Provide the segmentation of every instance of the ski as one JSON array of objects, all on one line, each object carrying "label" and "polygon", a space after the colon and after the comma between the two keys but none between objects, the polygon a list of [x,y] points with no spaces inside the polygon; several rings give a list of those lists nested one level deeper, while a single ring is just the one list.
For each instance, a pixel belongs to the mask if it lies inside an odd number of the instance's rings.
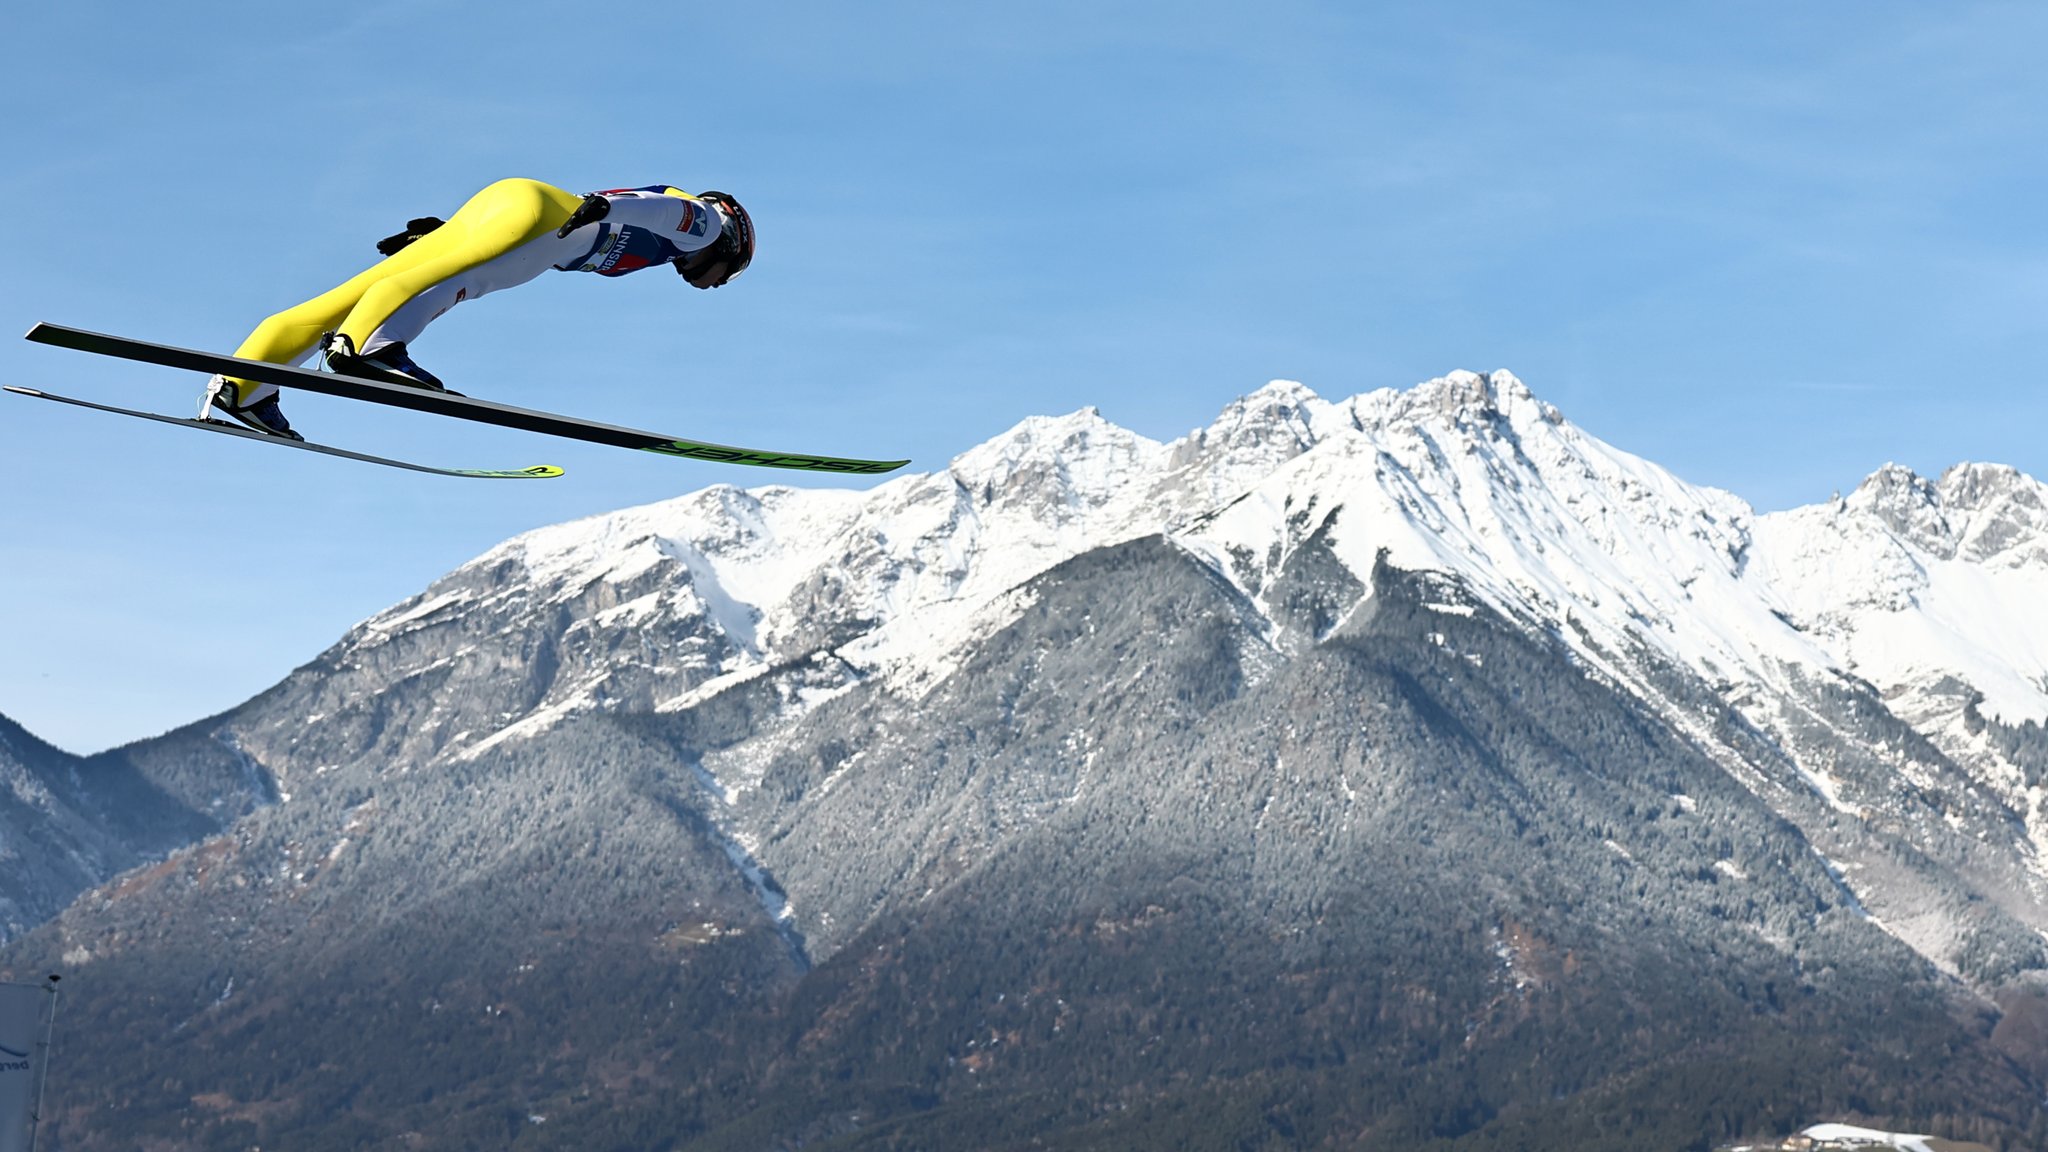
[{"label": "ski", "polygon": [[175,347],[39,322],[25,336],[31,341],[86,352],[243,379],[590,442],[712,462],[849,474],[881,474],[903,467],[909,460],[880,461],[750,449],[684,439],[452,394]]},{"label": "ski", "polygon": [[468,478],[496,479],[554,478],[564,475],[563,469],[549,464],[514,470],[452,469],[431,466],[358,452],[307,441],[296,441],[247,429],[221,421],[174,417],[157,413],[114,406],[13,385],[0,385],[7,392],[95,410],[228,435],[264,443],[395,468],[438,475]]}]

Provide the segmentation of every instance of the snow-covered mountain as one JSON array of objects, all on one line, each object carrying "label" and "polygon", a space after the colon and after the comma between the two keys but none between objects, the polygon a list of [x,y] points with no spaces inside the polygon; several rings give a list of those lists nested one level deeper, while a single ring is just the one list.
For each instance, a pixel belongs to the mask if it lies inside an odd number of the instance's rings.
[{"label": "snow-covered mountain", "polygon": [[[476,1076],[572,1113],[733,1128],[721,1147],[772,1144],[747,1118],[766,1084],[806,1102],[865,1076],[848,1109],[912,1083],[919,1101],[1009,1100],[1045,1132],[1198,1086],[1184,1116],[1227,1105],[1207,1075],[1266,1100],[1272,1070],[1319,1051],[1289,1091],[1325,1133],[1375,1132],[1396,1145],[1490,1126],[1499,1147],[1552,1111],[1733,1097],[1712,1123],[1760,1114],[1791,1066],[1830,1069],[1802,1105],[1839,1110],[1882,1085],[1898,1115],[2040,1098],[2048,968],[2048,736],[2048,504],[2038,483],[2007,468],[1961,465],[1933,483],[1887,467],[1846,498],[1768,517],[1587,435],[1507,373],[1456,375],[1331,402],[1296,383],[1270,383],[1178,441],[1155,443],[1087,411],[1027,421],[937,470],[858,491],[725,486],[515,537],[362,625],[268,693],[174,737],[257,767],[265,805],[146,875],[97,889],[23,947],[176,1006],[219,1053],[244,1052],[277,1001],[383,1004],[372,1028],[340,1017],[281,1042],[259,1069],[215,1061],[256,1115],[288,1115],[317,1098],[393,1138],[430,1119],[408,1072],[379,1089],[336,1086],[335,1044],[463,1052],[553,1036],[538,1063],[511,1054]],[[123,1125],[188,1108],[138,1019],[106,1017],[104,1119],[80,1128],[79,1147],[121,1147]],[[770,1127],[788,1144],[840,1133],[837,1107],[803,1102]],[[698,1087],[671,1100],[614,1071],[636,1066]],[[564,991],[596,967],[631,995],[581,999]],[[1371,1093],[1428,1083],[1429,1116]],[[316,1109],[269,1132],[275,1140],[330,1131]],[[1024,1101],[1085,1100],[1062,1119]],[[2032,1121],[2011,1108],[1985,1121],[2004,1132]]]},{"label": "snow-covered mountain", "polygon": [[[2003,467],[1961,465],[1935,485],[1889,465],[1846,500],[1761,518],[1730,493],[1690,485],[1577,429],[1505,372],[1486,379],[1459,373],[1406,392],[1382,391],[1331,404],[1299,385],[1279,381],[1229,407],[1213,426],[1164,446],[1108,423],[1094,410],[1029,420],[936,473],[905,477],[868,492],[719,486],[674,500],[528,533],[479,558],[432,591],[368,622],[349,644],[362,648],[469,603],[462,576],[511,564],[558,603],[673,563],[687,579],[605,609],[590,628],[630,627],[653,617],[700,618],[723,643],[676,673],[742,674],[812,650],[820,618],[861,628],[837,653],[862,670],[911,675],[943,653],[945,628],[977,615],[1025,579],[1092,548],[1164,531],[1255,597],[1294,541],[1330,524],[1339,556],[1361,577],[1382,548],[1398,568],[1456,573],[1488,604],[1565,630],[1589,661],[1622,681],[1631,677],[1613,656],[1638,644],[1711,678],[1770,686],[1791,671],[1859,674],[1889,692],[1953,678],[1991,699],[1985,712],[2012,723],[2048,716],[2048,522],[2039,483]],[[518,729],[468,735],[499,740],[608,698],[603,679],[565,684]]]},{"label": "snow-covered mountain", "polygon": [[[1211,426],[1164,445],[1109,423],[1095,410],[1027,421],[937,470],[861,491],[717,487],[661,503],[532,532],[513,539],[356,630],[336,653],[347,664],[421,671],[411,646],[429,642],[444,666],[502,660],[488,638],[528,634],[537,611],[560,613],[559,644],[544,673],[485,706],[446,701],[404,731],[409,755],[469,757],[593,710],[687,710],[734,683],[807,661],[799,708],[866,681],[914,693],[945,678],[966,642],[1002,627],[1030,604],[1029,579],[1090,550],[1161,533],[1242,592],[1279,648],[1314,641],[1367,603],[1374,564],[1449,575],[1474,603],[1565,641],[1592,674],[1648,702],[1806,831],[1872,913],[1944,968],[1956,969],[1973,895],[1949,887],[1958,874],[2030,928],[2047,928],[2041,769],[2024,765],[2025,724],[2048,719],[2048,506],[2040,483],[2005,467],[1963,464],[1933,483],[1888,465],[1845,499],[1762,517],[1730,493],[1690,484],[1577,428],[1505,371],[1326,401],[1298,383],[1275,382],[1229,406]],[[1302,632],[1277,577],[1307,540],[1325,543],[1351,589]],[[1734,733],[1699,701],[1703,685],[1746,726]],[[720,786],[737,801],[754,782],[740,769]]]},{"label": "snow-covered mountain", "polygon": [[1932,482],[1892,464],[1876,472],[1848,497],[1763,518],[1757,528],[1757,578],[1825,653],[1828,666],[1867,679],[1914,718],[1915,725],[1950,751],[1983,764],[2013,803],[2032,804],[2015,771],[1975,745],[1963,715],[1966,700],[1980,713],[2012,725],[2048,720],[2048,512],[2041,483],[2006,466],[1962,463]]},{"label": "snow-covered mountain", "polygon": [[[1693,485],[1582,432],[1504,371],[1485,378],[1461,372],[1405,392],[1380,391],[1332,403],[1291,382],[1276,382],[1232,405],[1211,427],[1163,445],[1108,423],[1095,410],[1029,420],[935,473],[902,478],[868,492],[718,486],[685,497],[521,535],[450,576],[511,565],[557,602],[673,564],[687,579],[605,609],[590,628],[627,628],[657,616],[702,619],[722,642],[676,674],[740,675],[812,651],[821,618],[860,631],[833,650],[862,672],[914,676],[944,655],[946,630],[977,616],[1026,579],[1084,551],[1163,531],[1256,599],[1294,542],[1328,526],[1337,554],[1361,579],[1382,549],[1397,568],[1455,573],[1488,605],[1561,631],[1593,666],[1623,682],[1640,681],[1620,655],[1644,648],[1735,690],[1782,687],[1788,675],[1857,675],[1890,696],[1950,682],[1982,699],[1981,712],[2011,724],[2048,720],[2048,514],[2041,483],[2003,466],[1959,465],[1935,484],[1888,465],[1847,498],[1761,518],[1733,494]],[[432,591],[371,620],[349,643],[362,648],[463,606],[471,593]],[[518,727],[468,735],[475,741],[503,739],[608,698],[604,679],[566,683]]]}]

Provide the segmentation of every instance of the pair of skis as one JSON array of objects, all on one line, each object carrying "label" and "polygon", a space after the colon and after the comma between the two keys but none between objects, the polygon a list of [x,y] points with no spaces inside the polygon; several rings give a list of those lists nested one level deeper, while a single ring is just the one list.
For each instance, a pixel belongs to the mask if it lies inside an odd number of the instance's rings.
[{"label": "pair of skis", "polygon": [[[31,341],[80,351],[259,382],[601,444],[705,461],[854,475],[882,474],[902,467],[908,460],[882,461],[756,450],[679,438],[452,394],[169,346],[40,322],[26,334]],[[550,464],[515,470],[454,469],[435,467],[255,432],[221,421],[167,416],[8,385],[6,392],[396,468],[439,475],[488,479],[554,478],[564,471]]]}]

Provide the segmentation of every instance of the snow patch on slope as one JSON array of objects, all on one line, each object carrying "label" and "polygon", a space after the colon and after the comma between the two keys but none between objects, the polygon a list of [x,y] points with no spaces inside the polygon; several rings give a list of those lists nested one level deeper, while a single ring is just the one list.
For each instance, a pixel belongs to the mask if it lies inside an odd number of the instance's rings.
[{"label": "snow patch on slope", "polygon": [[1826,648],[1830,661],[1886,690],[1931,684],[1952,676],[1982,695],[1981,711],[2009,723],[2048,719],[2048,516],[2043,485],[2008,468],[1961,464],[1933,484],[1893,465],[1875,474],[1846,499],[1763,517],[1757,527],[1760,574],[1783,599],[1793,618]]}]

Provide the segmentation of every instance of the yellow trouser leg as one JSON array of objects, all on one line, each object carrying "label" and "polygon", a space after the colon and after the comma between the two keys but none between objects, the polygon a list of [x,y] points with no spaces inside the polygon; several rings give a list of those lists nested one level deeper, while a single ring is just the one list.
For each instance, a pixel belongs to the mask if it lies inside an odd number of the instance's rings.
[{"label": "yellow trouser leg", "polygon": [[559,188],[528,179],[507,179],[493,184],[472,197],[443,227],[428,234],[378,267],[384,268],[420,249],[414,261],[390,268],[365,287],[337,329],[361,348],[382,322],[410,299],[441,281],[490,260],[558,228],[572,214],[582,198]]},{"label": "yellow trouser leg", "polygon": [[[348,335],[360,349],[373,331],[408,300],[445,279],[483,263],[561,226],[580,203],[581,197],[542,182],[515,178],[496,182],[471,197],[446,224],[324,294],[265,319],[236,350],[239,357],[278,363],[290,362],[308,350],[328,330]],[[244,402],[258,386],[236,379],[237,390]]]}]

